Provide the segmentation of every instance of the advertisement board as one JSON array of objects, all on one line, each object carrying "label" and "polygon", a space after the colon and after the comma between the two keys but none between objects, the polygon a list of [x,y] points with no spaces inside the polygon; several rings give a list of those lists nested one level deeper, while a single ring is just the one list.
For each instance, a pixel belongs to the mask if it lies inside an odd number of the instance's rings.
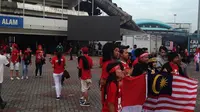
[{"label": "advertisement board", "polygon": [[19,17],[5,16],[0,16],[0,27],[15,28],[23,28],[24,24],[23,22],[23,18]]}]

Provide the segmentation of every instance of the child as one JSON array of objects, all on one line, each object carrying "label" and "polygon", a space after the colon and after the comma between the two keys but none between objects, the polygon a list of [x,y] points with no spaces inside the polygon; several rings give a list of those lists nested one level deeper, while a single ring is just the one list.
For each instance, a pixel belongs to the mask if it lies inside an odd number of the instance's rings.
[{"label": "child", "polygon": [[103,103],[102,112],[116,112],[121,111],[122,107],[121,109],[121,80],[125,75],[123,71],[124,68],[122,64],[118,61],[117,63],[117,61],[109,64],[108,63],[107,69],[107,73],[108,71],[109,75],[107,79],[106,84],[104,87],[104,99]]},{"label": "child", "polygon": [[157,68],[156,69],[157,63],[157,62],[156,58],[151,58],[150,60],[149,58],[148,66],[148,70],[149,74],[154,74],[159,72]]}]

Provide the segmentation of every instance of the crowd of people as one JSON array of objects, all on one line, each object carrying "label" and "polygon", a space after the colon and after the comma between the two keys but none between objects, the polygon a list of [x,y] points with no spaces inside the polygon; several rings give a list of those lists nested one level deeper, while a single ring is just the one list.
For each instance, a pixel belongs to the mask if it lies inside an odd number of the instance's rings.
[{"label": "crowd of people", "polygon": [[[136,45],[133,46],[134,50],[130,54],[129,56],[128,50],[129,46],[117,46],[114,44],[108,43],[104,45],[103,50],[103,55],[101,59],[100,60],[100,65],[102,68],[102,72],[100,82],[101,92],[102,112],[129,112],[130,108],[134,108],[132,110],[136,109],[136,108],[134,107],[128,107],[126,108],[125,101],[122,96],[127,96],[123,91],[123,87],[128,85],[123,85],[123,80],[127,77],[131,77],[135,78],[140,76],[144,74],[157,74],[163,72],[173,75],[180,75],[184,77],[189,78],[187,71],[187,67],[185,63],[183,62],[183,58],[180,54],[175,51],[173,51],[169,52],[167,48],[163,46],[162,45],[159,49],[159,55],[157,56],[153,54],[148,53],[148,49],[146,48],[139,48],[138,49]],[[129,99],[133,99],[134,95],[133,96],[129,96]],[[136,107],[140,108],[140,112],[142,111],[142,107]]]},{"label": "crowd of people", "polygon": [[[106,43],[103,47],[102,52],[102,56],[100,59],[100,66],[102,70],[101,77],[99,82],[101,94],[102,112],[127,112],[126,109],[128,108],[121,108],[125,106],[124,105],[122,95],[123,97],[123,82],[122,80],[126,77],[138,77],[144,74],[156,74],[162,72],[166,72],[172,75],[174,74],[178,74],[184,77],[189,77],[187,70],[187,64],[183,60],[183,56],[175,51],[169,52],[167,48],[162,45],[159,49],[159,54],[157,55],[149,53],[147,48],[137,48],[137,45],[134,45],[131,54],[128,51],[129,46],[125,46],[113,43]],[[10,79],[14,81],[13,72],[15,71],[17,80],[24,79],[28,79],[28,66],[32,64],[31,58],[32,52],[29,47],[24,51],[19,51],[17,44],[12,45],[11,53],[8,53],[7,47],[1,49],[0,62],[0,66],[1,74],[3,74],[3,65],[10,66]],[[92,79],[91,70],[93,66],[93,62],[92,58],[88,55],[89,51],[88,47],[81,47],[81,54],[78,58],[78,68],[79,77],[81,85],[81,91],[82,95],[79,100],[80,106],[90,106],[89,98],[89,94],[88,92],[92,84]],[[52,65],[53,71],[53,77],[55,84],[56,95],[56,99],[59,100],[61,96],[62,85],[65,77],[63,74],[66,72],[66,60],[63,54],[63,48],[61,44],[59,44],[54,55],[50,61]],[[38,70],[39,72],[39,77],[42,77],[42,68],[45,63],[45,54],[43,50],[41,45],[38,45],[35,57],[35,67],[36,65],[35,73],[35,77],[38,77]],[[198,67],[199,61],[200,48],[195,55],[195,61]],[[21,78],[19,76],[19,65],[22,61],[23,74]],[[5,106],[5,102],[4,103],[0,96],[0,105],[3,109]],[[3,81],[3,75],[0,75],[0,85]]]}]

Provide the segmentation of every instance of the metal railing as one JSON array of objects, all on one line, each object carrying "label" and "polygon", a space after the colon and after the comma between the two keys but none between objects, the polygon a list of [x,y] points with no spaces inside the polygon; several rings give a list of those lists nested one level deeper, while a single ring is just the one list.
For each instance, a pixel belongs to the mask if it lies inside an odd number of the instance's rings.
[{"label": "metal railing", "polygon": [[[65,0],[55,0],[55,2],[56,4],[60,3],[60,5],[56,5],[58,7],[52,7],[54,4],[51,5],[50,2],[51,4],[53,0],[51,0],[51,2],[48,0],[43,0],[39,2],[39,0],[38,3],[39,4],[35,4],[38,1],[37,0],[31,0],[31,3],[30,0],[15,0],[8,2],[10,1],[4,1],[0,0],[0,13],[5,14],[10,14],[26,16],[33,16],[47,18],[53,18],[54,14],[55,16],[55,18],[63,19],[67,19],[67,16],[70,15],[81,15],[86,16],[89,14],[86,12],[71,10],[68,9],[68,5],[65,4],[67,3],[63,1]],[[46,5],[47,4],[49,5]]]}]

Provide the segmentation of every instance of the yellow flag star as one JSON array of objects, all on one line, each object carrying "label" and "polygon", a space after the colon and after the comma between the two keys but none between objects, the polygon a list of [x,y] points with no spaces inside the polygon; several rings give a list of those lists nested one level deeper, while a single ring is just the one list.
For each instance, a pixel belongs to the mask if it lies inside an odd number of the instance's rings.
[{"label": "yellow flag star", "polygon": [[168,82],[166,81],[169,80],[163,77],[161,80],[160,85],[161,88],[163,88],[167,86]]}]

